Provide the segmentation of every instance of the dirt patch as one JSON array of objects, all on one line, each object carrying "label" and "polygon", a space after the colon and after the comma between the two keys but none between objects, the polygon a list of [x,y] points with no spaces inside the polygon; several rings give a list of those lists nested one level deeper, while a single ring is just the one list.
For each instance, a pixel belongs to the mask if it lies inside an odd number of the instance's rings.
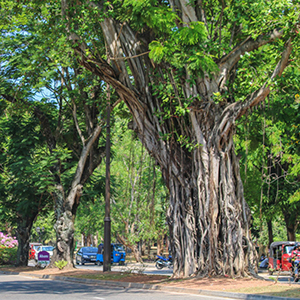
[{"label": "dirt patch", "polygon": [[195,289],[197,289],[223,291],[235,290],[247,287],[247,288],[266,287],[274,286],[274,282],[270,281],[248,278],[235,279],[231,278],[223,277],[218,277],[216,278],[197,278],[177,280],[173,280],[165,284],[169,286],[180,287]]}]

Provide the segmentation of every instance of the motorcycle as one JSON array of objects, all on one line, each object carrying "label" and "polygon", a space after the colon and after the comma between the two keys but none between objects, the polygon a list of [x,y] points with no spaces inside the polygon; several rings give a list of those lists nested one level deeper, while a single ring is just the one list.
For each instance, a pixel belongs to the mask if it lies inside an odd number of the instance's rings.
[{"label": "motorcycle", "polygon": [[157,255],[156,261],[155,265],[157,269],[161,269],[165,267],[172,268],[173,264],[172,257],[171,255],[167,256],[169,257],[167,258],[164,256]]}]

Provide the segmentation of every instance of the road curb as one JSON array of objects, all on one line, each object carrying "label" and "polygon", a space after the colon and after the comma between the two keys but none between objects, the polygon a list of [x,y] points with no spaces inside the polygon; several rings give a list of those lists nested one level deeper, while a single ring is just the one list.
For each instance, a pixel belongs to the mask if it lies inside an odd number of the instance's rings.
[{"label": "road curb", "polygon": [[114,287],[122,289],[128,289],[132,288],[137,289],[158,290],[168,292],[177,293],[194,294],[206,296],[222,297],[229,298],[247,300],[299,300],[299,298],[279,297],[254,294],[246,294],[229,292],[215,291],[205,290],[201,289],[200,290],[180,287],[171,287],[159,285],[151,284],[145,284],[129,282],[123,282],[109,281],[90,279],[86,279],[69,277],[65,276],[49,275],[45,275],[21,272],[1,271],[0,270],[0,274],[13,275],[25,276],[37,278],[42,279],[65,281],[76,283],[91,284],[95,285],[108,286]]}]

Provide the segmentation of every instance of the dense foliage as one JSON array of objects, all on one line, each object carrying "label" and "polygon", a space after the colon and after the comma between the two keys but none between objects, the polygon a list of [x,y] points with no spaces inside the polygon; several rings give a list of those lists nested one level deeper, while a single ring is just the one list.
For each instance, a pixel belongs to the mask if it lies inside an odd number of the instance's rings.
[{"label": "dense foliage", "polygon": [[[29,0],[24,3],[5,0],[3,6],[1,53],[1,97],[7,102],[29,104],[46,87],[56,101],[46,98],[35,103],[35,107],[44,102],[50,126],[43,127],[49,151],[55,157],[52,172],[54,183],[52,193],[55,204],[58,254],[60,259],[67,259],[64,253],[72,254],[74,231],[72,226],[84,187],[100,160],[95,162],[101,156],[99,135],[93,135],[98,142],[88,148],[92,128],[99,134],[104,123],[101,112],[109,97],[113,110],[122,100],[126,105],[131,116],[130,126],[144,146],[138,156],[141,164],[133,165],[136,149],[128,147],[129,153],[122,166],[128,170],[126,181],[121,175],[115,180],[124,190],[116,188],[114,200],[119,213],[118,220],[142,233],[139,221],[148,229],[152,225],[142,220],[155,207],[151,202],[151,196],[164,199],[153,192],[147,194],[139,188],[139,179],[147,175],[149,191],[154,185],[155,164],[159,165],[169,193],[167,216],[174,262],[174,276],[202,275],[223,275],[240,276],[256,272],[256,252],[251,237],[251,212],[259,212],[259,218],[271,206],[266,217],[266,223],[278,208],[282,213],[296,211],[299,203],[299,154],[296,146],[299,134],[297,110],[299,89],[297,80],[299,43],[299,1],[281,0],[270,1],[252,0],[228,2],[177,0],[162,1],[156,0],[71,1],[50,2],[43,0]],[[238,120],[247,115],[249,122],[238,126],[239,138],[237,150],[233,140]],[[288,232],[296,233],[287,221],[297,224],[298,215],[285,215]],[[242,155],[245,173],[241,179],[237,151]],[[120,213],[127,212],[128,206],[133,214],[130,218],[121,218]],[[261,104],[264,108],[260,116],[251,113]],[[263,124],[261,132],[254,125],[257,118]],[[153,159],[146,161],[143,151],[147,149]],[[246,189],[249,206],[244,199],[243,180]],[[250,190],[261,192],[250,197]],[[277,113],[283,108],[287,109],[287,113]],[[148,202],[152,209],[143,209]],[[293,116],[287,121],[283,118],[288,115]],[[266,107],[273,111],[268,116]],[[122,204],[120,195],[126,198]],[[149,166],[146,172],[142,166]],[[253,171],[251,181],[248,175]]]}]

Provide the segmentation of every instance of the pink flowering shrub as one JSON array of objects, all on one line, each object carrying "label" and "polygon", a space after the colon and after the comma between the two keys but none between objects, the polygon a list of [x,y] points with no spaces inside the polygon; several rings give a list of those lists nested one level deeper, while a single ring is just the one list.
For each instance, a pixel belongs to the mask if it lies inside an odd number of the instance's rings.
[{"label": "pink flowering shrub", "polygon": [[1,231],[0,234],[0,263],[1,265],[6,264],[11,264],[15,262],[16,260],[17,254],[17,250],[18,242],[15,237],[11,237],[7,235],[4,235]]}]

